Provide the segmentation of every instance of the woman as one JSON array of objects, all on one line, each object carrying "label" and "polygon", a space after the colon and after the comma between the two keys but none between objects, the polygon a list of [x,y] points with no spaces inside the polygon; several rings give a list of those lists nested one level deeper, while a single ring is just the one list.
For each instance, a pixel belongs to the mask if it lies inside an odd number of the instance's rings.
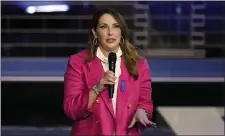
[{"label": "woman", "polygon": [[[128,42],[128,28],[122,16],[117,11],[110,9],[104,9],[98,11],[93,18],[93,23],[90,32],[90,38],[88,50],[82,51],[70,57],[67,69],[65,73],[64,104],[64,110],[67,116],[75,120],[73,125],[71,134],[72,136],[79,135],[140,135],[140,129],[142,130],[149,125],[154,126],[156,124],[150,121],[153,110],[153,106],[151,102],[151,82],[150,71],[146,60],[140,55],[135,47]],[[117,57],[115,73],[108,70],[108,62],[107,57],[110,52],[115,52]],[[112,99],[109,98],[107,86],[105,86],[110,84],[115,86],[114,94]]]}]

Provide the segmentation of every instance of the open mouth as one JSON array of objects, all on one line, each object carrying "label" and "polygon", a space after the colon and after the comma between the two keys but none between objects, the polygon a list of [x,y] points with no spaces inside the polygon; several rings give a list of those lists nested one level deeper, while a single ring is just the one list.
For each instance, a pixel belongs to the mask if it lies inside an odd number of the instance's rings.
[{"label": "open mouth", "polygon": [[113,43],[117,40],[116,39],[110,38],[105,40],[107,41],[105,42],[109,43]]}]

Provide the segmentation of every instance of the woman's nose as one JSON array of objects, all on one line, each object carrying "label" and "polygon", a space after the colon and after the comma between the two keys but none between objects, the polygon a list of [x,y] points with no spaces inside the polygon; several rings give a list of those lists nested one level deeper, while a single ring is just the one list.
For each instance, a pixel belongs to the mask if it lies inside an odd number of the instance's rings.
[{"label": "woman's nose", "polygon": [[112,35],[113,33],[112,29],[110,27],[108,30],[108,35]]}]

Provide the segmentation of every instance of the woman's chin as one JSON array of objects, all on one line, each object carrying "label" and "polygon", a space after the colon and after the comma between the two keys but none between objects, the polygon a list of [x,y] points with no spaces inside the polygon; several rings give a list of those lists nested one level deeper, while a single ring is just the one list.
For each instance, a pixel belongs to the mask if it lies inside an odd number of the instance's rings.
[{"label": "woman's chin", "polygon": [[118,49],[119,47],[119,45],[117,45],[113,44],[115,45],[110,44],[112,45],[108,44],[110,45],[105,46],[105,49],[108,51],[114,51]]},{"label": "woman's chin", "polygon": [[107,47],[107,49],[106,50],[110,52],[112,52],[117,51],[117,50],[119,46],[115,46],[113,47]]}]

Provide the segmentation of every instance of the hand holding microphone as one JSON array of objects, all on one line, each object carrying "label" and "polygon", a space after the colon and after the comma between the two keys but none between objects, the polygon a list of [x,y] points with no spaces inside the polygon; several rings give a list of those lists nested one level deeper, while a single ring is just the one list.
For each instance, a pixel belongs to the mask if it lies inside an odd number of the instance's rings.
[{"label": "hand holding microphone", "polygon": [[95,89],[97,89],[99,93],[103,90],[104,87],[105,89],[105,85],[111,85],[115,84],[116,79],[115,75],[112,71],[108,70],[104,73],[104,76],[100,79],[99,83],[95,86]]},{"label": "hand holding microphone", "polygon": [[111,85],[115,84],[115,82],[116,78],[114,73],[112,71],[108,70],[104,73],[104,75],[100,80],[98,84],[97,83],[96,87],[100,93],[105,86],[106,85]]},{"label": "hand holding microphone", "polygon": [[105,75],[101,78],[100,83],[102,85],[111,85],[115,84],[116,77],[115,76],[115,75],[112,71],[108,70],[103,74]]},{"label": "hand holding microphone", "polygon": [[[96,88],[102,88],[106,85],[108,85],[108,88],[109,98],[113,98],[114,89],[114,85],[116,80],[115,73],[116,60],[117,58],[116,53],[112,52],[110,54],[109,52],[108,58],[109,70],[107,70],[104,74],[104,75],[100,80],[99,82],[96,86]],[[103,89],[98,89],[101,90]]]}]

